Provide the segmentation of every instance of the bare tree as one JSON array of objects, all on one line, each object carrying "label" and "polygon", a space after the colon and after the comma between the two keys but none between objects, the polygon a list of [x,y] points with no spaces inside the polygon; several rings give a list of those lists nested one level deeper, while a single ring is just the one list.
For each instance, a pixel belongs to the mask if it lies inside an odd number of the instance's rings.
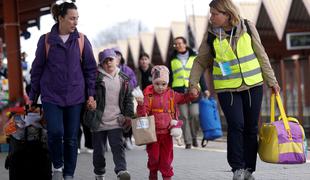
[{"label": "bare tree", "polygon": [[130,20],[126,21],[118,23],[115,25],[102,31],[97,35],[96,42],[95,42],[98,46],[110,43],[115,43],[117,40],[126,39],[130,36],[137,35],[139,32],[146,31],[148,30],[146,26],[141,23],[140,21],[136,20]]}]

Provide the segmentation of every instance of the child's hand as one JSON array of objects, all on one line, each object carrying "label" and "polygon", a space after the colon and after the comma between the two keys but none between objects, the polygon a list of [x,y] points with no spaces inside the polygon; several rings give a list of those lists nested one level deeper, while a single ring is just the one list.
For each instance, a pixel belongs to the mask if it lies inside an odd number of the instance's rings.
[{"label": "child's hand", "polygon": [[196,99],[199,97],[199,93],[198,89],[194,88],[191,88],[189,91],[189,98],[190,96],[191,100],[195,100]]},{"label": "child's hand", "polygon": [[194,97],[198,97],[199,96],[199,92],[197,88],[193,87],[191,88],[190,88],[189,92],[190,96]]},{"label": "child's hand", "polygon": [[91,110],[95,110],[96,108],[96,101],[94,100],[90,101],[87,101],[87,108]]},{"label": "child's hand", "polygon": [[125,117],[125,122],[124,120],[123,128],[125,132],[129,132],[129,131],[131,127],[131,118],[127,117]]},{"label": "child's hand", "polygon": [[143,105],[144,101],[144,97],[135,97],[136,101],[137,101],[138,105]]}]

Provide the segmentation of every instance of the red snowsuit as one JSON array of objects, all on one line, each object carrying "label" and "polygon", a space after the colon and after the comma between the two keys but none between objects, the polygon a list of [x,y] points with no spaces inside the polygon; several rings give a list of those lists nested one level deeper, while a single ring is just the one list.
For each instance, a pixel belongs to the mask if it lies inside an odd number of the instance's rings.
[{"label": "red snowsuit", "polygon": [[[178,93],[169,88],[165,92],[161,94],[155,93],[153,85],[149,85],[144,91],[144,105],[137,105],[137,113],[139,117],[148,115],[146,116],[154,115],[155,119],[155,123],[157,138],[157,142],[153,143],[147,145],[146,149],[148,154],[148,167],[150,171],[150,179],[157,179],[157,173],[158,169],[161,172],[164,179],[170,179],[171,176],[173,176],[173,169],[171,165],[173,160],[173,140],[170,134],[170,121],[173,119],[177,119],[178,111],[177,104],[183,104],[189,102],[194,99],[187,94]],[[174,127],[182,127],[182,121],[178,121],[180,122]]]}]

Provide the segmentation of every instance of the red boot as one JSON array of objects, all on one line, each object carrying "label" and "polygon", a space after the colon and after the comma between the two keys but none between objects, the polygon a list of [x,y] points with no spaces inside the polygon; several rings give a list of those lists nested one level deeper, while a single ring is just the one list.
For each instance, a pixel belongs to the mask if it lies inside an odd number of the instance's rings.
[{"label": "red boot", "polygon": [[157,171],[155,172],[150,172],[149,176],[149,180],[158,180]]}]

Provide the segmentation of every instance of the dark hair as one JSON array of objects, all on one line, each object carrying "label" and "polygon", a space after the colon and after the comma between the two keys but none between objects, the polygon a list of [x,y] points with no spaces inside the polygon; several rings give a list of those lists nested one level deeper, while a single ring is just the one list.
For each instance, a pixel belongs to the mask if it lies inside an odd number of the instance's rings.
[{"label": "dark hair", "polygon": [[139,60],[143,58],[141,57],[147,57],[149,59],[150,58],[148,54],[144,52],[140,54],[139,59]]},{"label": "dark hair", "polygon": [[65,2],[61,4],[58,4],[54,3],[51,8],[51,11],[53,18],[56,22],[59,22],[58,18],[59,16],[64,17],[67,13],[68,9],[73,9],[77,10],[77,6],[73,3]]},{"label": "dark hair", "polygon": [[125,60],[121,52],[120,51],[116,51],[114,50],[116,54],[121,56],[120,62],[120,66],[121,65],[125,64]]},{"label": "dark hair", "polygon": [[174,41],[179,40],[177,39],[181,39],[185,45],[186,43],[187,45],[187,41],[183,36],[179,36],[175,38]]}]

